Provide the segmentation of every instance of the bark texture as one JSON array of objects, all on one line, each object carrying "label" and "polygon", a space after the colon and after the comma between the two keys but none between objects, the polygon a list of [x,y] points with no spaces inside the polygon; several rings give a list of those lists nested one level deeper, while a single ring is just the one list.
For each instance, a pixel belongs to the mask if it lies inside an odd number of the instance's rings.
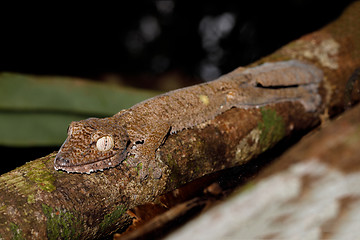
[{"label": "bark texture", "polygon": [[166,238],[170,240],[185,239],[300,239],[358,239],[360,232],[359,224],[360,204],[360,192],[359,188],[360,176],[360,104],[315,133],[305,136],[302,140],[273,163],[253,181],[249,183],[225,202],[206,212]]},{"label": "bark texture", "polygon": [[[283,60],[297,59],[311,63],[322,69],[324,73],[324,79],[319,90],[323,104],[316,112],[306,113],[300,103],[283,103],[256,109],[232,109],[206,123],[170,136],[161,148],[157,157],[166,164],[166,169],[160,179],[147,179],[141,182],[138,176],[138,169],[130,167],[125,164],[102,172],[90,174],[69,174],[53,170],[54,153],[36,160],[0,176],[0,238],[75,239],[93,239],[108,235],[118,229],[124,229],[131,223],[132,219],[127,210],[144,203],[152,201],[158,196],[183,184],[210,173],[226,168],[242,164],[271,147],[285,137],[290,135],[295,131],[311,129],[328,116],[340,113],[344,108],[360,100],[360,82],[355,80],[348,82],[356,68],[360,66],[360,5],[358,1],[349,6],[339,19],[318,31],[303,37],[278,50],[273,54],[253,64]],[[240,68],[234,71],[244,71]]]}]

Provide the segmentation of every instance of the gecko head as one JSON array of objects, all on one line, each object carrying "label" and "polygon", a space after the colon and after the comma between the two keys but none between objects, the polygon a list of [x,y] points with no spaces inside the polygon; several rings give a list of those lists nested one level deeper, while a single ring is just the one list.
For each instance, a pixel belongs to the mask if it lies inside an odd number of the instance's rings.
[{"label": "gecko head", "polygon": [[94,171],[101,170],[118,165],[126,158],[126,150],[128,146],[128,137],[125,128],[122,126],[112,118],[97,119],[96,117],[84,120],[71,123],[68,129],[68,134],[67,138],[61,147],[55,158],[54,164],[55,170],[63,170],[69,172],[89,173]]}]

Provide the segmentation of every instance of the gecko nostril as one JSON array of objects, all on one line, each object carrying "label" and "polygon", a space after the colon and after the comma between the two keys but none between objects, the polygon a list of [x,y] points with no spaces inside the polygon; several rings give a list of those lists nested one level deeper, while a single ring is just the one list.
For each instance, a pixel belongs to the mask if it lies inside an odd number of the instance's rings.
[{"label": "gecko nostril", "polygon": [[55,160],[56,164],[60,166],[65,166],[69,165],[70,161],[66,158],[58,156],[55,158]]}]

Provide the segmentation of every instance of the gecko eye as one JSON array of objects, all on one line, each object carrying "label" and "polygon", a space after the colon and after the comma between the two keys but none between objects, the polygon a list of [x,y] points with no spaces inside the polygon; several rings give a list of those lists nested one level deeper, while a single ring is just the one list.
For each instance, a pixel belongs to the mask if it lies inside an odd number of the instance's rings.
[{"label": "gecko eye", "polygon": [[107,151],[113,148],[114,144],[113,138],[110,136],[105,136],[97,140],[96,145],[97,149],[100,151]]}]

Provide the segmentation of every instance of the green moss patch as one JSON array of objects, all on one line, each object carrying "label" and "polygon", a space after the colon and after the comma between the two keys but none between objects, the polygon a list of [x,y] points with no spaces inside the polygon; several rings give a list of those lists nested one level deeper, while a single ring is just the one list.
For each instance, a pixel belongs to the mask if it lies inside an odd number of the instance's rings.
[{"label": "green moss patch", "polygon": [[55,179],[53,175],[46,167],[43,162],[39,161],[35,163],[34,164],[34,161],[30,168],[29,166],[29,171],[27,174],[28,178],[36,183],[38,187],[44,191],[51,192],[55,190],[56,188],[54,184]]},{"label": "green moss patch", "polygon": [[78,239],[81,232],[81,220],[79,219],[71,212],[64,210],[55,209],[42,203],[42,209],[44,213],[47,218],[47,235],[48,239]]},{"label": "green moss patch", "polygon": [[103,220],[100,224],[100,231],[104,231],[109,228],[115,223],[118,222],[120,217],[125,213],[127,209],[122,205],[118,206],[117,206],[114,211],[110,213],[105,215]]},{"label": "green moss patch", "polygon": [[281,140],[285,135],[286,131],[285,130],[285,123],[282,117],[278,115],[276,111],[272,109],[262,108],[261,107],[262,120],[258,125],[258,130],[259,128],[261,132],[259,142],[260,147],[261,151],[265,151],[267,149],[271,147]]},{"label": "green moss patch", "polygon": [[10,223],[10,229],[13,235],[13,238],[11,239],[18,240],[25,240],[25,238],[23,237],[21,229],[15,224],[14,223]]}]

